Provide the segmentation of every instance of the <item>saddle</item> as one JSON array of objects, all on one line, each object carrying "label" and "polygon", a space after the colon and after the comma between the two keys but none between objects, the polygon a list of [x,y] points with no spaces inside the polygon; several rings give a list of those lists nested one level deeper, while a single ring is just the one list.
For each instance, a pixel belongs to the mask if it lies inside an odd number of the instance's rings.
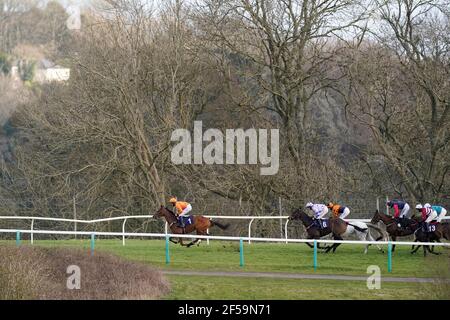
[{"label": "saddle", "polygon": [[184,228],[194,223],[192,214],[188,216],[179,216],[178,219],[178,223],[180,227]]},{"label": "saddle", "polygon": [[314,219],[314,221],[315,225],[322,229],[327,228],[329,225],[329,219]]},{"label": "saddle", "polygon": [[437,225],[440,224],[436,221],[432,221],[429,223],[423,223],[422,228],[423,232],[432,233],[436,231],[437,229]]},{"label": "saddle", "polygon": [[400,225],[400,228],[406,230],[411,229],[411,226],[413,226],[415,222],[414,221],[413,219],[407,218],[395,218],[395,222]]}]

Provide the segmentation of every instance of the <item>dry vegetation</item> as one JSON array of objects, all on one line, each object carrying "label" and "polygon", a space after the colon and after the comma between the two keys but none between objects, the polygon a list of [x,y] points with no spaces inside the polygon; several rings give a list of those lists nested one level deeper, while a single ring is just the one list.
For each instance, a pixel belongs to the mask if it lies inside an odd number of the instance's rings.
[{"label": "dry vegetation", "polygon": [[[85,251],[71,249],[41,248],[2,246],[0,250],[0,299],[14,300],[47,299],[53,300],[66,299],[88,300],[97,299],[157,299],[168,293],[169,289],[168,281],[164,278],[160,272],[146,265],[127,261],[112,255],[103,253],[96,253],[92,257]],[[80,267],[81,273],[81,290],[68,290],[66,284],[69,276],[66,272],[69,265],[76,265]]]}]

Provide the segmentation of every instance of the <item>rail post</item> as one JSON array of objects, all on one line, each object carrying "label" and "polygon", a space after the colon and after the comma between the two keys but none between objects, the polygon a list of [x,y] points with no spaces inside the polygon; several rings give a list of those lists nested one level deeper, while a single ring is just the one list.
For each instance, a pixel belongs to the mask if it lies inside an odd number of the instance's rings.
[{"label": "rail post", "polygon": [[22,232],[18,231],[16,233],[16,245],[19,246],[20,246],[21,242],[21,233]]},{"label": "rail post", "polygon": [[92,233],[91,236],[90,246],[91,252],[91,256],[95,255],[94,254],[95,246],[95,233]]},{"label": "rail post", "polygon": [[122,240],[123,246],[125,246],[125,227],[127,220],[128,219],[124,219],[124,221],[122,227],[122,235],[123,233]]},{"label": "rail post", "polygon": [[34,237],[33,233],[34,227],[34,219],[32,219],[31,224],[31,230],[30,237],[32,246],[34,243]]},{"label": "rail post", "polygon": [[170,263],[170,259],[169,246],[169,237],[170,236],[166,235],[165,240],[165,263],[168,264]]},{"label": "rail post", "polygon": [[317,240],[314,240],[314,247],[313,262],[313,266],[315,272],[317,269]]},{"label": "rail post", "polygon": [[391,273],[392,271],[392,244],[390,241],[388,244],[388,272]]},{"label": "rail post", "polygon": [[244,253],[243,249],[244,251],[243,244],[243,240],[241,237],[240,242],[240,267],[243,267],[244,265]]},{"label": "rail post", "polygon": [[248,241],[249,245],[251,242],[251,238],[250,240],[251,236],[251,228],[252,224],[255,219],[251,219],[248,227],[248,239],[249,237]]},{"label": "rail post", "polygon": [[288,244],[288,228],[287,230],[288,226],[289,220],[288,218],[285,224],[285,238],[286,242],[284,243]]}]

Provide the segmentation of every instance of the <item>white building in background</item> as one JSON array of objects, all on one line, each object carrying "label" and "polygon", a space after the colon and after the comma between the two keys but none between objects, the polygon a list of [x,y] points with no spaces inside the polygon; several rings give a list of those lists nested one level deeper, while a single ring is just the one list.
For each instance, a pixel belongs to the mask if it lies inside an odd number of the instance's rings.
[{"label": "white building in background", "polygon": [[34,80],[39,83],[58,82],[68,81],[70,77],[70,69],[57,65],[50,61],[46,59],[41,59],[37,64],[35,73]]}]

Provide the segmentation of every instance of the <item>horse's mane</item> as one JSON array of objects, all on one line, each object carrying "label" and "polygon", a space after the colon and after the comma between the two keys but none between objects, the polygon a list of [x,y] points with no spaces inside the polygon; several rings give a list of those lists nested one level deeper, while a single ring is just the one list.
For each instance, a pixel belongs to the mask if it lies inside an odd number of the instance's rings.
[{"label": "horse's mane", "polygon": [[166,207],[163,207],[173,215],[175,215],[175,214],[170,208]]},{"label": "horse's mane", "polygon": [[293,214],[297,214],[300,215],[300,214],[305,216],[311,218],[303,209],[304,208],[299,207],[301,208],[296,208],[293,213]]}]

